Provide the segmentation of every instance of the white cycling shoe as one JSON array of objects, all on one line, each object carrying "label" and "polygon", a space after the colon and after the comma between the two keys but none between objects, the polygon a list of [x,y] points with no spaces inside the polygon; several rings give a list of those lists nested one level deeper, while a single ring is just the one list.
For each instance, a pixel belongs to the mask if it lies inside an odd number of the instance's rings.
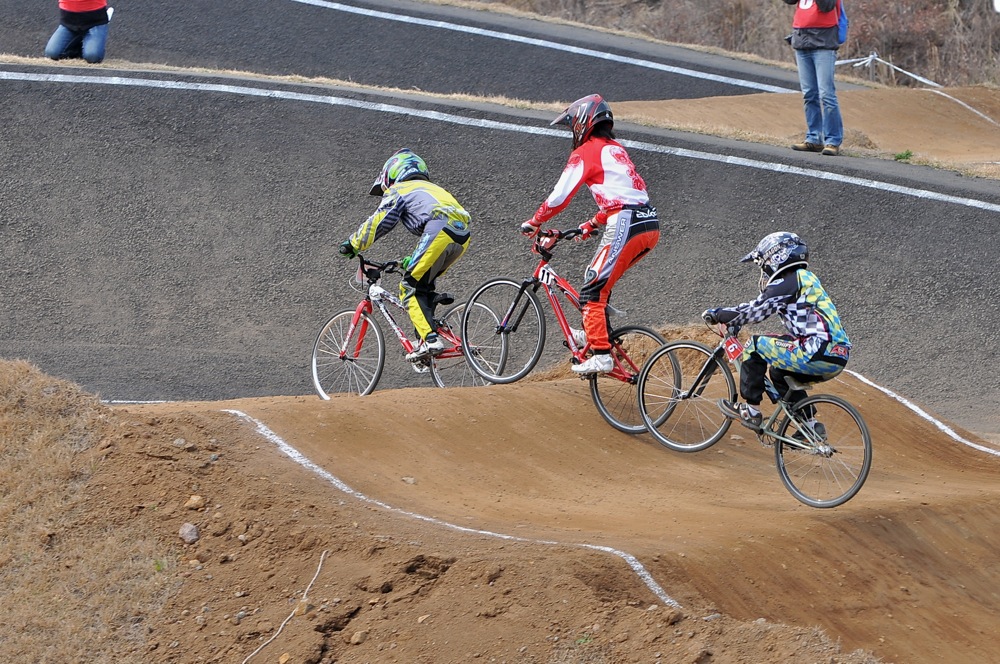
[{"label": "white cycling shoe", "polygon": [[445,345],[436,334],[432,337],[429,336],[427,340],[422,341],[414,351],[406,355],[405,360],[413,362],[441,354],[445,349]]},{"label": "white cycling shoe", "polygon": [[600,374],[612,372],[614,365],[613,360],[610,354],[596,354],[580,364],[571,366],[571,369],[574,373],[586,375],[587,374]]}]

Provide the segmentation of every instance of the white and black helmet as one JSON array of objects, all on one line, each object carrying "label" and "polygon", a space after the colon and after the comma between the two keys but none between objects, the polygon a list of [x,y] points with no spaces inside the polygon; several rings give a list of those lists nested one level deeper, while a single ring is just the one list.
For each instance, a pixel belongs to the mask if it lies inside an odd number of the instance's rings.
[{"label": "white and black helmet", "polygon": [[740,262],[747,262],[752,261],[761,268],[760,288],[762,292],[771,280],[782,271],[792,267],[808,267],[809,250],[806,244],[797,234],[790,232],[776,232],[768,235],[761,240],[753,250],[742,258]]}]

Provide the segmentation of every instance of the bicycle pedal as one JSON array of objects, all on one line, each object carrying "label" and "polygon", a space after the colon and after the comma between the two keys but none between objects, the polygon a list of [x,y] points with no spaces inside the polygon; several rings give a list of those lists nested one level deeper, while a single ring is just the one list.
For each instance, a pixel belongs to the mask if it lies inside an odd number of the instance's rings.
[{"label": "bicycle pedal", "polygon": [[758,440],[763,447],[767,449],[773,449],[774,445],[773,441],[770,437],[766,437],[758,431],[755,434]]},{"label": "bicycle pedal", "polygon": [[429,364],[423,361],[419,361],[411,364],[414,372],[418,374],[422,374],[427,373],[430,369]]}]

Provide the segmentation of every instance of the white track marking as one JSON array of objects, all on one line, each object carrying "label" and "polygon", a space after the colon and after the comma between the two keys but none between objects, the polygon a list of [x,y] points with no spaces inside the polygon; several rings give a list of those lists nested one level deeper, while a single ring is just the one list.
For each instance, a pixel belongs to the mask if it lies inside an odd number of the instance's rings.
[{"label": "white track marking", "polygon": [[712,74],[641,59],[629,57],[587,48],[576,47],[556,42],[458,24],[356,7],[323,0],[291,0],[294,2],[375,18],[471,34],[570,53],[674,74],[718,82],[730,85],[768,92],[781,93],[799,92],[798,88],[788,88]]},{"label": "white track marking", "polygon": [[1000,457],[1000,451],[977,444],[962,437],[950,427],[935,418],[915,404],[886,388],[875,383],[855,372],[848,370],[845,371],[862,382],[879,390],[905,406],[924,419],[932,423],[941,431],[956,441],[977,450],[991,455]]},{"label": "white track marking", "polygon": [[258,433],[277,446],[280,451],[305,468],[315,473],[341,491],[359,500],[407,517],[456,530],[460,532],[532,544],[579,547],[595,550],[614,555],[623,559],[645,584],[665,605],[680,609],[679,603],[668,595],[638,560],[631,554],[609,547],[585,543],[565,543],[548,540],[536,540],[489,531],[470,528],[396,508],[358,492],[324,469],[307,458],[258,420],[238,410],[227,409],[222,411],[234,415],[254,425]]},{"label": "white track marking", "polygon": [[[74,84],[111,85],[233,94],[350,107],[376,112],[390,113],[459,125],[502,131],[557,137],[563,140],[569,135],[566,131],[463,116],[455,114],[409,108],[397,105],[373,102],[340,97],[245,86],[109,76],[88,76],[0,71],[0,81],[5,80]],[[931,200],[994,212],[1000,212],[1000,204],[980,200],[949,195],[938,192],[777,163],[636,141],[622,140],[622,144],[632,149],[695,159],[838,182],[927,200]]]},{"label": "white track marking", "polygon": [[934,89],[931,89],[926,91],[928,91],[939,95],[951,100],[990,123],[996,126],[1000,126],[998,122],[959,99],[942,91]]}]

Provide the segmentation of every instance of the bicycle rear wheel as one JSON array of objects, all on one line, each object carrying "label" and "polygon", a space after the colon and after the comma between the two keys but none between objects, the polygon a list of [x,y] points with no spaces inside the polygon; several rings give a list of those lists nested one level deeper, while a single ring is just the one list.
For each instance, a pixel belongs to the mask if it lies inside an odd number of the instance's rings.
[{"label": "bicycle rear wheel", "polygon": [[362,313],[358,323],[350,337],[347,336],[355,310],[345,310],[333,316],[321,330],[314,345],[312,357],[312,373],[314,386],[321,399],[329,399],[331,394],[349,392],[363,396],[369,394],[375,389],[384,367],[386,351],[384,336],[377,322],[366,313]]},{"label": "bicycle rear wheel", "polygon": [[638,376],[647,358],[665,342],[664,338],[652,329],[640,326],[627,326],[611,332],[609,336],[612,348],[612,354],[616,367],[616,374],[621,370],[626,376],[593,374],[589,380],[591,394],[598,411],[609,424],[620,431],[631,434],[643,433],[646,429],[638,406],[637,391]]},{"label": "bicycle rear wheel", "polygon": [[470,368],[488,382],[501,384],[512,383],[524,377],[534,368],[541,356],[545,338],[545,317],[540,301],[532,290],[521,290],[521,282],[499,277],[480,286],[467,301],[461,327],[463,346]]},{"label": "bicycle rear wheel", "polygon": [[732,423],[719,409],[717,402],[722,398],[732,400],[736,399],[736,384],[728,364],[719,352],[694,341],[676,341],[665,344],[648,359],[639,376],[637,389],[639,410],[646,429],[661,444],[678,452],[696,452],[706,449],[721,439]]},{"label": "bicycle rear wheel", "polygon": [[[460,303],[449,308],[438,319],[437,333],[448,347],[445,354],[434,358],[430,362],[430,371],[432,379],[437,387],[455,387],[480,386],[491,384],[472,370],[464,354],[458,335],[466,304]],[[487,310],[480,312],[484,321],[492,318],[495,326],[499,324],[499,318],[492,312]],[[473,306],[486,308],[481,303]],[[453,344],[459,344],[459,349],[454,349]]]},{"label": "bicycle rear wheel", "polygon": [[[831,508],[845,503],[858,493],[869,475],[872,458],[872,444],[867,426],[857,409],[844,399],[831,395],[808,396],[794,405],[792,418],[783,418],[776,430],[779,435],[801,440],[795,444],[776,439],[774,445],[777,468],[783,484],[801,502],[816,508]],[[804,421],[811,411],[823,430],[813,431]]]}]

